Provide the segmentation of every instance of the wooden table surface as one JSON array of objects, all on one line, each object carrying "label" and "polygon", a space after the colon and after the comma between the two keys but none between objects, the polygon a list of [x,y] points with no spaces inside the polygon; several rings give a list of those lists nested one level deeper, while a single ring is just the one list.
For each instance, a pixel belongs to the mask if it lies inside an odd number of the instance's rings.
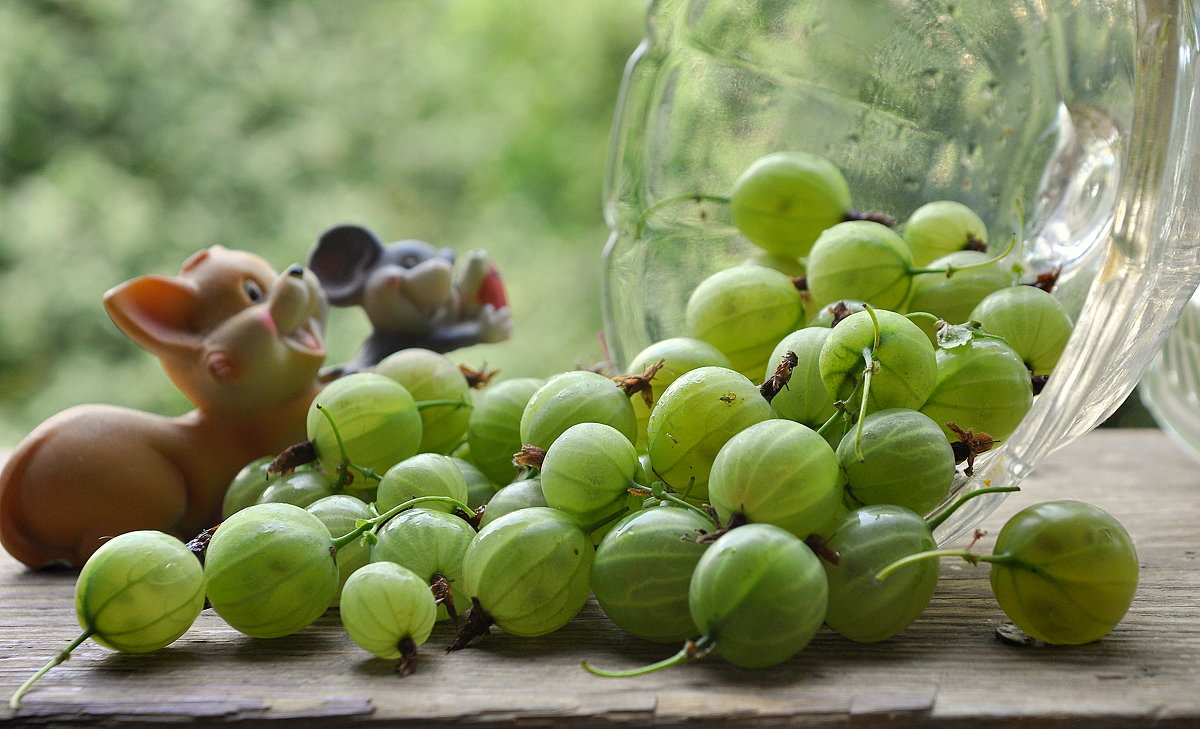
[{"label": "wooden table surface", "polygon": [[[998,640],[996,630],[1007,622],[989,592],[986,568],[945,560],[940,585],[928,612],[904,633],[882,644],[858,645],[823,630],[805,652],[773,670],[744,670],[713,659],[633,679],[601,679],[580,669],[583,657],[607,667],[632,667],[673,654],[677,647],[649,644],[622,634],[591,603],[568,627],[542,639],[522,639],[497,632],[452,655],[441,652],[453,633],[448,625],[436,628],[416,673],[402,680],[392,673],[390,662],[370,658],[345,636],[334,611],[294,637],[258,641],[237,634],[208,609],[181,640],[154,655],[116,655],[88,641],[29,692],[18,713],[0,707],[0,726],[177,726],[181,723],[292,727],[397,725],[488,727],[727,726],[1048,727],[1200,727],[1200,466],[1155,430],[1095,431],[1057,454],[982,525],[994,535],[1010,514],[1037,501],[1060,498],[1082,499],[1107,509],[1125,524],[1137,542],[1142,571],[1140,588],[1128,616],[1109,637],[1082,647],[1019,646]],[[0,555],[0,696],[5,697],[78,632],[72,604],[73,574],[31,572]],[[990,549],[992,537],[984,537],[977,549]]]}]

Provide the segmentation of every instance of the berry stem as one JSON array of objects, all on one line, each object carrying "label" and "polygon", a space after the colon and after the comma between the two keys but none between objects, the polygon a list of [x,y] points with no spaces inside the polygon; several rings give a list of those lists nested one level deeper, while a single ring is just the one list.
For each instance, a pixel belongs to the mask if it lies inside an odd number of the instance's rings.
[{"label": "berry stem", "polygon": [[624,506],[605,517],[591,524],[583,526],[582,529],[585,533],[590,535],[592,532],[600,528],[625,514],[629,510],[629,506]]},{"label": "berry stem", "polygon": [[886,566],[875,575],[875,581],[879,582],[884,580],[894,571],[910,564],[928,559],[932,559],[944,557],[959,557],[972,564],[983,562],[994,564],[1013,565],[1020,564],[1018,560],[1007,554],[999,554],[985,555],[977,554],[965,549],[945,549],[941,550],[932,550],[918,553],[901,558]]},{"label": "berry stem", "polygon": [[893,562],[882,569],[875,576],[875,581],[880,582],[886,579],[890,574],[906,565],[930,559],[938,559],[942,557],[960,557],[973,564],[977,564],[981,559],[981,555],[959,549],[946,549],[942,550],[932,550],[909,555]]},{"label": "berry stem", "polygon": [[917,319],[923,319],[931,321],[935,324],[942,320],[937,316],[928,312],[910,312],[904,316],[915,323]]},{"label": "berry stem", "polygon": [[68,645],[62,649],[46,664],[36,672],[19,687],[10,698],[9,705],[12,711],[18,710],[21,698],[35,682],[51,669],[67,660],[70,656],[73,650],[94,634],[94,628],[88,627]]},{"label": "berry stem", "polygon": [[468,406],[464,400],[452,399],[435,399],[415,402],[415,407],[418,412],[430,407],[451,406],[457,409]]},{"label": "berry stem", "polygon": [[1015,492],[1021,489],[1015,486],[1009,487],[989,487],[978,489],[962,495],[951,505],[945,510],[936,516],[926,521],[931,532],[939,527],[955,512],[964,504],[974,498],[985,494]]},{"label": "berry stem", "polygon": [[815,432],[823,437],[824,437],[833,426],[840,420],[844,419],[846,414],[844,409],[837,408],[827,421],[820,426]]},{"label": "berry stem", "polygon": [[709,633],[695,640],[690,640],[674,655],[661,661],[638,668],[623,671],[602,669],[594,667],[586,660],[581,663],[583,668],[594,675],[611,678],[636,677],[665,668],[704,658],[716,647],[716,639]]},{"label": "berry stem", "polygon": [[855,445],[855,456],[860,463],[865,460],[862,449],[862,438],[867,407],[871,386],[871,381],[876,368],[876,363],[871,349],[864,348],[863,353],[865,364],[863,375],[863,391],[858,420],[856,426]]},{"label": "berry stem", "polygon": [[712,514],[702,508],[687,501],[666,490],[664,482],[656,481],[650,485],[646,486],[639,484],[634,485],[639,489],[643,489],[647,491],[655,498],[662,500],[668,501],[677,506],[689,509],[701,515],[707,520],[711,520],[716,527],[721,527],[720,523],[716,521]]},{"label": "berry stem", "polygon": [[960,266],[955,266],[951,265],[944,268],[912,268],[908,269],[908,275],[913,276],[923,274],[929,274],[938,273],[943,274],[948,278],[952,277],[955,273],[968,270],[983,268],[1002,260],[1014,249],[1016,242],[1015,236],[1010,239],[1008,246],[997,256],[973,263]]},{"label": "berry stem", "polygon": [[342,536],[333,539],[333,545],[339,549],[373,528],[377,525],[384,523],[400,512],[426,502],[433,502],[446,503],[464,510],[469,513],[470,509],[467,505],[449,496],[429,495],[414,498],[404,502],[373,518],[360,521],[353,530]]}]

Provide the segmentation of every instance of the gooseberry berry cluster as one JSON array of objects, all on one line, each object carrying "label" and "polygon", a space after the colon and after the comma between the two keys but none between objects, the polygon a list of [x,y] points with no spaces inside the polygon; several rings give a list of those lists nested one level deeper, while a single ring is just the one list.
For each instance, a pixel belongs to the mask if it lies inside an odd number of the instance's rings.
[{"label": "gooseberry berry cluster", "polygon": [[998,604],[1021,630],[1047,643],[1081,643],[1101,638],[1121,620],[1132,600],[1139,567],[1130,537],[1110,515],[1080,502],[1040,503],[1007,523],[991,555],[937,548],[932,531],[969,498],[1006,489],[981,488],[953,497],[954,486],[979,456],[1017,427],[1071,335],[1071,319],[1046,288],[1020,284],[1022,269],[987,248],[987,227],[967,206],[946,200],[924,205],[898,227],[885,214],[852,212],[849,187],[835,166],[810,154],[772,154],[749,167],[728,198],[734,223],[774,267],[753,262],[715,273],[696,287],[686,307],[686,335],[656,342],[632,358],[618,377],[587,370],[487,383],[426,349],[396,353],[368,372],[347,374],[327,385],[307,414],[308,441],[246,466],[227,489],[223,522],[187,546],[158,533],[137,532],[114,538],[83,567],[76,593],[83,634],[38,676],[90,636],[119,651],[150,651],[176,640],[195,619],[205,598],[228,625],[253,638],[274,638],[302,630],[335,605],[351,640],[408,674],[437,620],[460,624],[450,650],[464,647],[494,626],[517,636],[540,637],[569,623],[592,595],[613,623],[642,640],[684,644],[678,654],[652,666],[627,670],[588,669],[601,676],[628,676],[714,654],[742,667],[778,665],[805,647],[823,624],[852,641],[877,642],[895,635],[916,620],[934,593],[941,556],[989,563]]}]

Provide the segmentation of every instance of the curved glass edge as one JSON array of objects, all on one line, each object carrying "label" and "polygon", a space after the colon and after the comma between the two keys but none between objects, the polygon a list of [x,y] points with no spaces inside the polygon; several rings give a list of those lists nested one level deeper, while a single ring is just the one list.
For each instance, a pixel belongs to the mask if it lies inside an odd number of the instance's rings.
[{"label": "curved glass edge", "polygon": [[[1136,113],[1107,258],[1091,288],[1067,348],[1047,386],[1010,440],[998,449],[991,467],[978,471],[963,489],[1017,485],[1047,456],[1097,426],[1133,390],[1178,317],[1200,277],[1200,146],[1200,75],[1195,7],[1189,2],[1143,2],[1139,3]],[[990,496],[975,500],[949,520],[938,535],[940,543],[960,537],[1001,501]]]}]

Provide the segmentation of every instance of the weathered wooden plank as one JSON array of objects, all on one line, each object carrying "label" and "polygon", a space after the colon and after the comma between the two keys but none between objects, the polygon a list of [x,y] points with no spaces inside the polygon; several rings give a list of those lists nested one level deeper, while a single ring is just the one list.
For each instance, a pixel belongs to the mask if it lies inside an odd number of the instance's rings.
[{"label": "weathered wooden plank", "polygon": [[[1111,636],[1091,645],[1075,647],[1015,646],[996,640],[995,629],[1007,622],[989,592],[986,568],[945,561],[940,586],[929,611],[906,632],[879,645],[859,645],[824,631],[803,654],[775,669],[750,671],[712,660],[635,679],[599,679],[578,667],[583,658],[608,667],[631,667],[668,656],[676,647],[645,643],[619,632],[592,603],[565,629],[539,640],[495,634],[456,654],[441,653],[453,633],[450,626],[438,626],[416,674],[399,680],[387,662],[370,658],[346,638],[334,612],[295,637],[258,641],[239,635],[208,610],[177,644],[150,656],[125,656],[86,642],[69,662],[52,670],[27,697],[19,714],[0,708],[0,726],[173,725],[194,721],[287,727],[426,725],[489,727],[542,726],[843,726],[947,727],[1200,726],[1200,564],[1200,468],[1155,431],[1097,431],[1060,453],[984,523],[993,534],[1019,508],[1050,498],[1080,498],[1109,510],[1126,524],[1138,544],[1143,579],[1129,616]],[[0,696],[5,696],[75,634],[71,573],[31,573],[0,556]],[[991,537],[984,537],[977,549],[990,549]]]}]

